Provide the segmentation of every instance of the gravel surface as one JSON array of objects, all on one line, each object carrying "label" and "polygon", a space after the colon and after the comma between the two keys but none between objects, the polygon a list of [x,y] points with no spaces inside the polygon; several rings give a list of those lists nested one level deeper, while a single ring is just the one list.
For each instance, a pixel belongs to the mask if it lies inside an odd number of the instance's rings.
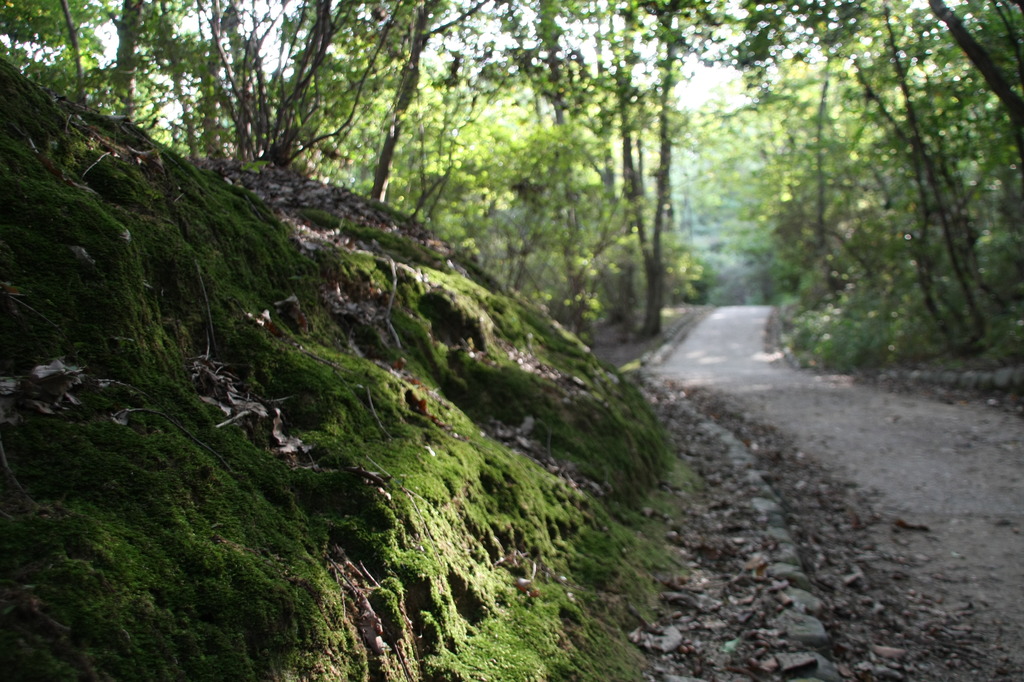
[{"label": "gravel surface", "polygon": [[648,368],[648,396],[678,441],[681,457],[708,482],[700,496],[680,495],[679,511],[666,519],[666,541],[687,567],[679,576],[662,576],[664,609],[660,620],[639,626],[632,637],[651,656],[650,680],[781,680],[803,678],[834,680],[1024,680],[1024,536],[1024,419],[978,401],[935,400],[933,396],[858,384],[849,377],[795,371],[766,348],[764,332],[771,308],[741,307],[718,309],[658,365]]}]

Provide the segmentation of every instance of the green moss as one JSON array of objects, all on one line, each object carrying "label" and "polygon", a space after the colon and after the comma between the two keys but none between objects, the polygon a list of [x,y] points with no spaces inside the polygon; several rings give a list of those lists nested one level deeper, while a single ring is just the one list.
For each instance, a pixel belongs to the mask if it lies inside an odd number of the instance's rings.
[{"label": "green moss", "polygon": [[[325,227],[339,227],[374,249],[374,254],[324,249],[309,259],[292,246],[287,230],[257,198],[158,149],[133,127],[55,101],[0,61],[0,183],[0,374],[16,378],[59,357],[81,369],[83,382],[48,415],[23,402],[20,423],[0,425],[5,454],[19,485],[6,480],[0,503],[0,665],[9,679],[404,679],[406,666],[415,680],[637,678],[639,656],[623,635],[624,610],[609,607],[604,590],[619,590],[644,603],[650,586],[636,578],[654,564],[654,549],[609,513],[636,501],[669,469],[667,441],[637,391],[606,370],[580,343],[529,305],[488,288],[485,275],[461,276],[445,257],[414,240],[310,211],[305,217]],[[556,459],[573,461],[591,479],[616,482],[612,501],[594,499],[481,433],[494,420],[516,424],[534,416]],[[269,413],[227,420],[210,385],[230,379],[235,404],[256,401]],[[308,321],[308,329],[278,312],[274,304],[295,294]],[[380,624],[389,651],[378,656],[364,638],[367,624]],[[222,377],[194,382],[199,357]],[[283,432],[305,446],[288,453],[277,448]],[[394,288],[389,257],[402,263]],[[526,593],[516,587],[522,577],[533,581]],[[257,323],[267,309],[274,327]],[[350,313],[339,302],[367,306]]]}]

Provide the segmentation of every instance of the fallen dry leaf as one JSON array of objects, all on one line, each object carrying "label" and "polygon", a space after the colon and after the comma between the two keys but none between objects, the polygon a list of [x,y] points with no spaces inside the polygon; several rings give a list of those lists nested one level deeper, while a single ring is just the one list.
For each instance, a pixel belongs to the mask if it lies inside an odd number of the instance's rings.
[{"label": "fallen dry leaf", "polygon": [[892,523],[895,528],[905,530],[928,531],[930,530],[927,525],[908,522],[902,519],[898,519]]},{"label": "fallen dry leaf", "polygon": [[906,655],[907,651],[906,649],[877,645],[873,645],[871,648],[875,654],[881,657],[894,660],[901,658]]},{"label": "fallen dry leaf", "polygon": [[279,338],[284,335],[271,319],[269,310],[265,309],[261,314],[257,316],[250,313],[246,314],[248,318],[254,321],[255,323],[264,328],[272,335]]},{"label": "fallen dry leaf", "polygon": [[300,333],[306,333],[310,330],[308,320],[302,311],[297,295],[293,294],[292,295],[280,301],[275,302],[274,305],[277,310],[278,314],[291,319]]}]

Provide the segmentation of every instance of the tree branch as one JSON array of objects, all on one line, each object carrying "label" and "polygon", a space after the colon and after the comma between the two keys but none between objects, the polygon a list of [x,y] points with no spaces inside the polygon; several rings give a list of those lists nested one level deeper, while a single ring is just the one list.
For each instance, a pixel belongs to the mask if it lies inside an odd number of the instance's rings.
[{"label": "tree branch", "polygon": [[1016,93],[986,49],[974,39],[970,32],[957,15],[941,0],[929,0],[929,4],[936,17],[946,24],[954,38],[970,61],[982,75],[991,90],[999,99],[1007,110],[1014,127],[1024,127],[1024,99]]}]

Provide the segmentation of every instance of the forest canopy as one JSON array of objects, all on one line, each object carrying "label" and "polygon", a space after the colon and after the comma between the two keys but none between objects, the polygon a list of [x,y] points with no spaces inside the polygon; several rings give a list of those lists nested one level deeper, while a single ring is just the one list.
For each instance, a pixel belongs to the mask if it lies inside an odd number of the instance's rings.
[{"label": "forest canopy", "polygon": [[[505,286],[544,304],[563,324],[584,333],[596,318],[626,323],[643,336],[660,332],[662,308],[682,302],[796,302],[796,342],[831,365],[850,366],[945,357],[1019,360],[1024,352],[1024,170],[1024,5],[1006,0],[732,1],[416,0],[293,0],[23,1],[0,3],[0,45],[7,60],[58,93],[110,115],[128,117],[173,151],[197,157],[234,157],[253,164],[289,166],[389,203],[477,258]],[[711,97],[696,85],[708,74],[736,75],[730,96]]]}]

